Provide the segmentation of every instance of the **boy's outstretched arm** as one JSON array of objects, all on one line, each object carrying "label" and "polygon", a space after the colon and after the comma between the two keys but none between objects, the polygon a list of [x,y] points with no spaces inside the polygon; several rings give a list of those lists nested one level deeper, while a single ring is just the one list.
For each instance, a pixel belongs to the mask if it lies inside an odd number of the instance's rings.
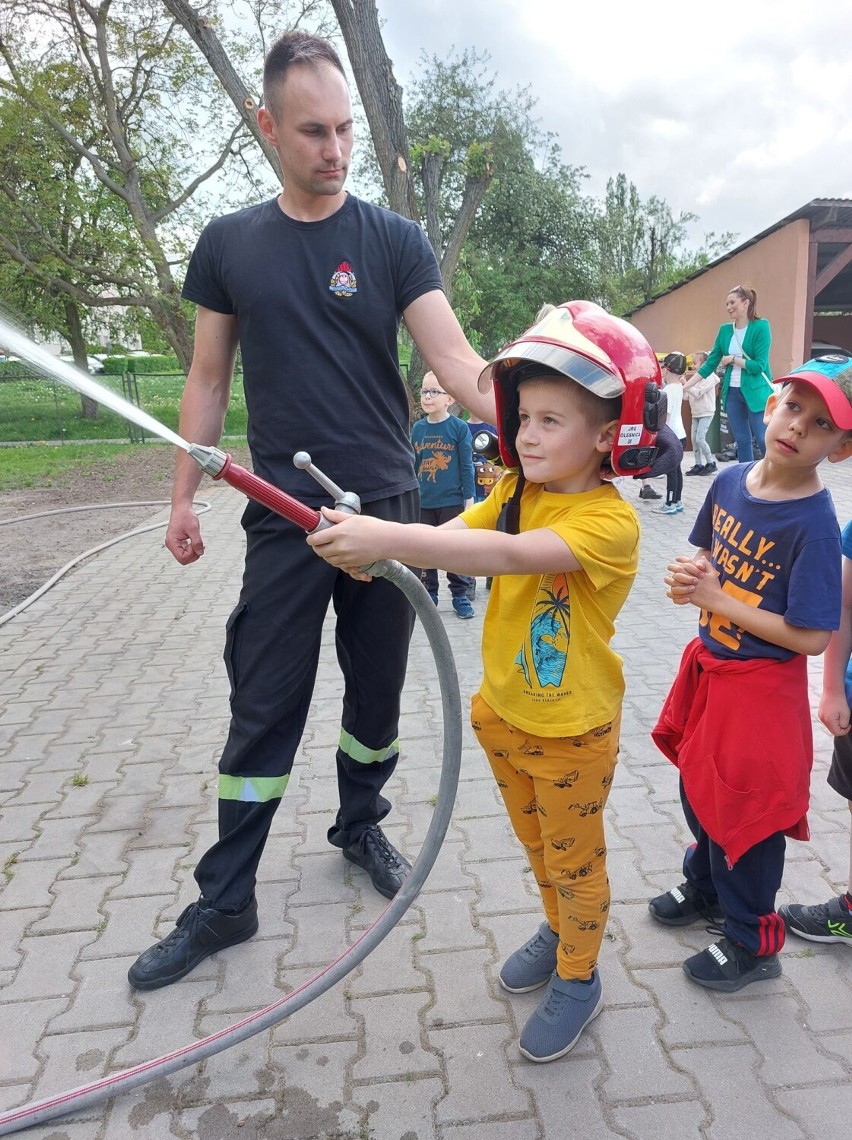
[{"label": "boy's outstretched arm", "polygon": [[395,559],[413,566],[430,566],[471,576],[559,572],[573,572],[583,568],[566,543],[554,531],[544,528],[515,535],[489,530],[470,529],[459,517],[437,527],[420,524],[395,523],[364,516],[352,516],[323,507],[322,512],[335,526],[308,535],[307,540],[317,554],[333,565],[350,573],[379,560]]},{"label": "boy's outstretched arm", "polygon": [[842,602],[840,628],[832,634],[825,653],[823,687],[818,713],[820,721],[835,736],[847,735],[850,730],[850,709],[845,686],[845,674],[852,650],[852,560],[844,556],[842,572]]}]

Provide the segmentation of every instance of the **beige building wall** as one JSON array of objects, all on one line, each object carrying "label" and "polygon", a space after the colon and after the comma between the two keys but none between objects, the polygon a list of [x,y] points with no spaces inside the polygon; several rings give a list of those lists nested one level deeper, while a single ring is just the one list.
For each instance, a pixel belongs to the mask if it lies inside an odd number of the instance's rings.
[{"label": "beige building wall", "polygon": [[721,324],[728,320],[724,304],[728,292],[736,285],[747,285],[757,290],[757,308],[759,315],[769,320],[772,333],[770,362],[773,376],[783,375],[803,360],[801,348],[804,340],[807,302],[808,254],[810,227],[808,219],[797,219],[632,314],[629,318],[658,352],[681,351],[687,354],[700,349],[709,351]]}]

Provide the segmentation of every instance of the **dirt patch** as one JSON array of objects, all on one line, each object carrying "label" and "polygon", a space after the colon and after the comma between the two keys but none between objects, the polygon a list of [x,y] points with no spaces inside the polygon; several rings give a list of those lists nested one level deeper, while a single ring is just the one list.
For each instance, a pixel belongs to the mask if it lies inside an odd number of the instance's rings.
[{"label": "dirt patch", "polygon": [[[157,447],[128,447],[114,462],[65,473],[57,484],[4,492],[0,496],[0,616],[14,608],[75,557],[149,521],[168,504],[175,456],[172,449]],[[236,462],[251,467],[247,447],[228,447]],[[77,510],[72,508],[95,506],[99,509]]]}]

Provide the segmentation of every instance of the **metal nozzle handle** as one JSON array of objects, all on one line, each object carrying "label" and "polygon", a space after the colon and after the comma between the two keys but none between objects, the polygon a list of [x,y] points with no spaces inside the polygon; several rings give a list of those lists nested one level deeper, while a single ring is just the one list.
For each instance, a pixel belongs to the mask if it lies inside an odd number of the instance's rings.
[{"label": "metal nozzle handle", "polygon": [[360,500],[357,494],[344,491],[312,463],[310,454],[304,451],[299,451],[293,455],[294,466],[305,471],[333,498],[337,509],[360,515]]}]

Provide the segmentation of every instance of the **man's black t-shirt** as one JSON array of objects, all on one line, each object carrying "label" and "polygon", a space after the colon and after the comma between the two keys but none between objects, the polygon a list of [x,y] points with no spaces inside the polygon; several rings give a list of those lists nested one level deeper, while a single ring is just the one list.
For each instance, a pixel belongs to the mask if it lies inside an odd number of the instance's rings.
[{"label": "man's black t-shirt", "polygon": [[397,335],[401,313],[419,296],[442,287],[439,269],[423,232],[417,224],[349,195],[341,209],[327,219],[307,224],[285,216],[276,199],[212,221],[202,233],[190,263],[183,290],[184,298],[217,312],[237,316],[249,420],[248,437],[256,473],[311,504],[329,501],[314,479],[291,465],[294,452],[307,450],[316,465],[345,490],[354,491],[366,502],[417,488],[409,436],[409,402],[398,364]]}]

